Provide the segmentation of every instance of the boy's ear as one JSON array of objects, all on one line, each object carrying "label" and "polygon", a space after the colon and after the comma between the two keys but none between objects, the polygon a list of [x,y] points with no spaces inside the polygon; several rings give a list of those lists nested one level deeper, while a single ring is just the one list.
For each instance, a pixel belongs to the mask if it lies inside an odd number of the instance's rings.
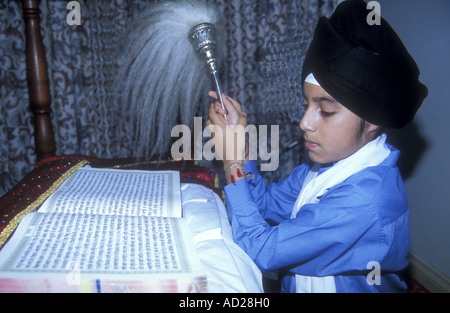
[{"label": "boy's ear", "polygon": [[379,126],[366,121],[365,122],[365,131],[366,131],[368,135],[373,135],[377,133],[377,131],[383,126]]}]

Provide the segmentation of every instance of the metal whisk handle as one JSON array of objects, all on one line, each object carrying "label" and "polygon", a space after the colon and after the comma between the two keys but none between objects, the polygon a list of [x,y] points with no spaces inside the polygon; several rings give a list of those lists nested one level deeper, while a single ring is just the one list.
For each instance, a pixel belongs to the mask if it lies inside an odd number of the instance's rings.
[{"label": "metal whisk handle", "polygon": [[[204,57],[209,67],[211,75],[213,76],[217,94],[220,103],[224,111],[226,111],[222,98],[222,93],[221,84],[218,75],[216,64],[216,48],[217,44],[216,39],[216,30],[214,25],[209,23],[202,23],[193,27],[189,33],[188,37],[195,50],[199,55]],[[225,119],[227,119],[227,115],[225,113]]]}]

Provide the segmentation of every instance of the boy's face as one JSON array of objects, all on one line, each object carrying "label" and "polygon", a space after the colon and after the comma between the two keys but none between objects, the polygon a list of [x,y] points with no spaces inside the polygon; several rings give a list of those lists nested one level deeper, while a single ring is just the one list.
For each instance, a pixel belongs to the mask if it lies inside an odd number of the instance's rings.
[{"label": "boy's face", "polygon": [[367,123],[361,132],[361,119],[356,115],[338,102],[325,91],[322,87],[305,82],[303,90],[304,91],[303,102],[305,113],[300,123],[300,127],[304,132],[305,144],[310,158],[313,162],[322,164],[333,163],[341,160],[353,154],[372,139],[371,133],[378,128],[376,125]]}]

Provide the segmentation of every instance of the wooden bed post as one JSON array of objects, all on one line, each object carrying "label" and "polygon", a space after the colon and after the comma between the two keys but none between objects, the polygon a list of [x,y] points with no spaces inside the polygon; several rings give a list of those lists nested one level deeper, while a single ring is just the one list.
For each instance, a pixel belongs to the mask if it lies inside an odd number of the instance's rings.
[{"label": "wooden bed post", "polygon": [[51,109],[51,100],[47,65],[42,38],[40,32],[39,0],[22,0],[24,20],[25,22],[26,48],[26,54],[27,76],[31,109],[35,117],[35,148],[37,155],[37,159],[40,160],[46,157],[55,155],[56,148],[53,130],[50,117]]}]

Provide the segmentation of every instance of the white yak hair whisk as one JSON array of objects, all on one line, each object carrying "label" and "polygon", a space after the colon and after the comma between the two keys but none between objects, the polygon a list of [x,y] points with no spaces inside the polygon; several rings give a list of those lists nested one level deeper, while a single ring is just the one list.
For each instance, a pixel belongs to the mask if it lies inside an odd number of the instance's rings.
[{"label": "white yak hair whisk", "polygon": [[[220,43],[223,35],[223,23],[220,13],[215,5],[201,0],[183,0],[179,1],[163,1],[152,4],[131,25],[122,42],[122,55],[119,62],[120,66],[115,86],[118,112],[123,112],[119,118],[127,119],[127,135],[133,146],[133,156],[142,157],[149,157],[170,151],[171,129],[177,124],[192,125],[196,113],[202,115],[206,113],[211,100],[208,96],[208,91],[213,89],[211,78],[208,74],[207,65],[196,52],[190,42],[188,36],[192,27],[202,23],[209,23],[216,26],[216,35]],[[218,47],[217,55],[223,54],[223,47]]]}]

